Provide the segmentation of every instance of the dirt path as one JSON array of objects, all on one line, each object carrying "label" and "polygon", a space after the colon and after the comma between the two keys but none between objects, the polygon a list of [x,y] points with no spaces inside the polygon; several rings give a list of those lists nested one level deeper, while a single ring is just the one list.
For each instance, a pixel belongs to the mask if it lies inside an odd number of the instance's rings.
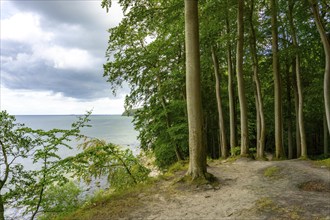
[{"label": "dirt path", "polygon": [[114,219],[189,219],[215,219],[219,220],[234,219],[242,220],[265,219],[330,220],[330,170],[323,168],[318,168],[308,161],[295,160],[285,161],[251,161],[247,159],[240,159],[232,163],[215,161],[209,164],[208,172],[213,174],[219,182],[218,186],[205,185],[201,187],[189,188],[177,184],[173,185],[173,181],[161,181],[144,191],[118,200],[106,205],[95,215],[88,217],[93,220]]},{"label": "dirt path", "polygon": [[[314,167],[310,162],[306,161],[293,160],[289,161],[249,161],[245,159],[241,159],[233,163],[211,163],[208,169],[208,171],[218,178],[220,183],[219,187],[206,186],[202,189],[190,190],[177,190],[168,192],[167,186],[152,195],[140,198],[141,203],[141,207],[135,210],[123,218],[142,219],[307,219],[330,219],[330,174],[329,170]],[[266,170],[272,171],[268,177],[264,174]]]}]

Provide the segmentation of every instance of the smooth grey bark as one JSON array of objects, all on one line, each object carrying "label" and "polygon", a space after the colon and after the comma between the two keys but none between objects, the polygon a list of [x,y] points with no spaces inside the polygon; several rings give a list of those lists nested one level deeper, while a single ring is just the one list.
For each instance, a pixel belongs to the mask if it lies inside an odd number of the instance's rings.
[{"label": "smooth grey bark", "polygon": [[326,116],[324,114],[323,121],[323,126],[324,140],[323,142],[324,146],[323,144],[324,148],[324,155],[327,156],[329,155],[329,148],[328,133],[328,129],[326,120]]},{"label": "smooth grey bark", "polygon": [[296,149],[296,156],[297,158],[301,157],[301,146],[300,141],[301,141],[299,128],[298,111],[299,101],[297,85],[296,80],[296,72],[295,74],[296,68],[295,69],[296,62],[292,62],[292,76],[293,84],[292,82],[293,87],[294,97],[295,115],[295,123]]},{"label": "smooth grey bark", "polygon": [[250,29],[250,46],[252,58],[252,63],[253,77],[255,84],[256,91],[256,95],[257,119],[257,158],[264,158],[265,138],[266,133],[265,120],[262,96],[259,75],[259,68],[257,51],[256,42],[256,37],[255,30],[253,22],[254,2],[254,0],[251,0],[251,4],[249,17]]},{"label": "smooth grey bark", "polygon": [[217,105],[219,120],[219,129],[221,140],[220,139],[221,149],[221,157],[226,158],[228,157],[227,142],[226,136],[224,119],[222,106],[221,89],[221,84],[220,80],[221,78],[219,70],[219,66],[218,59],[214,48],[213,45],[211,49],[213,64],[214,68],[214,72],[216,81],[216,91]]},{"label": "smooth grey bark", "polygon": [[201,88],[200,65],[199,38],[198,7],[198,0],[185,0],[185,34],[186,56],[186,83],[187,105],[188,118],[189,136],[189,168],[187,174],[191,176],[194,179],[201,177],[205,178],[206,168],[206,150],[203,144],[202,125],[203,127],[202,116]]},{"label": "smooth grey bark", "polygon": [[260,119],[259,104],[257,94],[256,88],[254,88],[255,107],[256,109],[256,142],[257,154],[257,158],[258,158],[260,147],[260,138],[261,124]]},{"label": "smooth grey bark", "polygon": [[273,63],[274,90],[274,96],[275,102],[274,100],[275,124],[275,156],[277,159],[282,157],[283,155],[283,141],[282,137],[283,133],[282,128],[283,119],[282,112],[282,106],[281,83],[281,77],[279,69],[278,43],[278,38],[277,15],[277,4],[276,0],[271,0],[270,2],[271,14],[271,18],[272,40]]},{"label": "smooth grey bark", "polygon": [[234,77],[233,68],[232,53],[231,38],[229,37],[230,33],[230,28],[228,11],[229,5],[227,0],[226,19],[226,32],[228,36],[227,37],[227,52],[228,82],[228,89],[229,105],[230,135],[230,147],[232,152],[233,148],[237,147],[236,130],[236,113],[235,108],[234,87],[234,82],[233,84]]},{"label": "smooth grey bark", "polygon": [[246,98],[244,82],[243,73],[243,60],[244,32],[244,22],[243,18],[244,12],[244,0],[239,0],[238,2],[237,21],[238,36],[237,43],[237,56],[236,61],[238,88],[238,94],[240,106],[241,134],[241,156],[248,156],[249,142],[248,128],[247,109]]},{"label": "smooth grey bark", "polygon": [[286,68],[287,72],[286,76],[287,86],[287,100],[288,104],[287,111],[288,116],[287,123],[287,133],[288,139],[287,137],[288,151],[288,159],[292,159],[293,157],[293,144],[292,125],[292,113],[291,115],[292,110],[291,89],[291,85],[290,68],[290,64],[287,64]]},{"label": "smooth grey bark", "polygon": [[325,56],[325,63],[324,84],[324,94],[325,112],[327,121],[328,131],[329,135],[330,133],[330,41],[329,37],[326,32],[325,28],[322,22],[319,11],[318,1],[316,0],[308,0],[310,1],[314,19],[315,23],[316,23],[317,29],[320,35],[324,50]]},{"label": "smooth grey bark", "polygon": [[298,49],[299,49],[298,41],[296,32],[293,19],[293,12],[295,1],[293,0],[289,0],[289,11],[288,9],[289,24],[291,31],[292,38],[294,49],[295,47],[295,58],[296,66],[295,64],[296,69],[295,74],[296,72],[296,78],[298,97],[298,120],[300,136],[301,150],[301,156],[303,157],[307,157],[307,151],[306,136],[304,124],[303,103],[303,96],[301,79],[300,62],[300,58]]}]

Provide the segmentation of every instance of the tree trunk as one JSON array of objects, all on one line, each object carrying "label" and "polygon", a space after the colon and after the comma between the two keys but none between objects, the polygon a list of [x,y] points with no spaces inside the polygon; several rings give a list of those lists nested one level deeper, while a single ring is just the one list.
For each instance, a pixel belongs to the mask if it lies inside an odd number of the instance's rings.
[{"label": "tree trunk", "polygon": [[0,220],[5,220],[4,215],[4,203],[1,193],[0,195]]},{"label": "tree trunk", "polygon": [[296,80],[296,75],[295,70],[296,72],[296,66],[295,68],[296,63],[294,62],[292,62],[292,74],[293,84],[292,82],[294,95],[295,113],[295,118],[296,126],[295,124],[296,142],[296,154],[297,158],[301,157],[301,141],[299,128],[298,111],[299,101],[297,85]]},{"label": "tree trunk", "polygon": [[327,156],[329,155],[329,148],[328,135],[328,131],[326,119],[326,117],[324,114],[323,121],[323,125],[324,141],[324,155]]},{"label": "tree trunk", "polygon": [[233,77],[234,79],[233,72],[232,51],[230,36],[230,28],[228,10],[229,5],[227,0],[226,19],[226,32],[228,36],[227,37],[227,55],[228,75],[228,86],[229,106],[230,126],[230,147],[232,152],[233,148],[237,147],[236,134],[236,128],[235,130],[236,124],[236,120],[235,103],[234,92]]},{"label": "tree trunk", "polygon": [[265,138],[266,131],[265,126],[265,121],[262,96],[261,89],[261,87],[259,77],[259,68],[256,44],[256,37],[255,30],[253,22],[254,2],[254,0],[251,0],[251,5],[249,17],[250,29],[250,44],[252,59],[253,78],[255,83],[256,89],[256,93],[257,101],[256,99],[257,115],[258,113],[257,120],[257,128],[259,125],[260,129],[257,129],[257,158],[264,158]]},{"label": "tree trunk", "polygon": [[289,3],[289,14],[288,12],[289,22],[293,43],[293,45],[295,49],[295,58],[296,66],[295,64],[296,70],[296,77],[298,96],[298,118],[299,126],[301,149],[301,156],[303,157],[307,157],[307,150],[306,137],[304,125],[303,104],[303,96],[301,79],[300,66],[300,58],[298,49],[299,47],[293,20],[293,12],[295,0],[290,0]]},{"label": "tree trunk", "polygon": [[286,66],[287,72],[287,76],[286,74],[287,80],[287,97],[288,107],[287,111],[288,117],[287,123],[288,129],[288,140],[287,138],[288,144],[288,159],[292,159],[293,157],[293,147],[292,128],[292,112],[291,93],[291,85],[290,68],[290,64],[287,64],[287,68]]},{"label": "tree trunk", "polygon": [[244,38],[243,33],[244,35],[244,22],[243,18],[244,12],[244,0],[239,0],[238,5],[239,3],[238,10],[238,19],[237,26],[238,30],[237,51],[237,60],[236,58],[237,66],[237,74],[239,101],[240,105],[241,127],[241,155],[243,156],[247,156],[248,154],[249,142],[248,129],[247,110],[246,97],[244,85],[243,70],[243,54]]},{"label": "tree trunk", "polygon": [[202,121],[201,89],[200,64],[199,39],[198,9],[198,0],[185,0],[185,33],[186,55],[186,82],[187,104],[189,135],[189,168],[187,174],[192,176],[192,180],[200,177],[205,178],[206,168],[206,151],[203,144],[202,129],[203,124]]},{"label": "tree trunk", "polygon": [[219,119],[219,126],[221,141],[220,139],[221,149],[221,157],[226,158],[227,158],[228,155],[227,144],[226,136],[224,119],[222,107],[221,89],[220,82],[220,77],[218,60],[213,46],[211,50],[212,53],[212,57],[216,82],[216,92],[217,104]]},{"label": "tree trunk", "polygon": [[324,26],[322,23],[321,18],[319,12],[318,4],[316,0],[309,0],[311,4],[313,15],[317,28],[318,32],[319,32],[324,49],[325,55],[325,62],[324,85],[324,96],[325,110],[327,122],[328,130],[329,135],[330,133],[330,42],[329,35],[328,37]]},{"label": "tree trunk", "polygon": [[271,9],[271,15],[272,37],[272,43],[273,61],[273,65],[274,87],[274,96],[275,102],[274,100],[275,116],[275,156],[277,159],[282,157],[283,155],[282,131],[282,106],[281,83],[281,77],[279,69],[278,43],[277,17],[277,9],[276,0],[272,0],[270,1]]},{"label": "tree trunk", "polygon": [[259,142],[260,138],[261,128],[260,116],[259,105],[257,93],[256,88],[254,90],[255,105],[256,109],[256,141],[257,157],[258,159],[260,152],[259,154],[260,148],[260,140]]}]

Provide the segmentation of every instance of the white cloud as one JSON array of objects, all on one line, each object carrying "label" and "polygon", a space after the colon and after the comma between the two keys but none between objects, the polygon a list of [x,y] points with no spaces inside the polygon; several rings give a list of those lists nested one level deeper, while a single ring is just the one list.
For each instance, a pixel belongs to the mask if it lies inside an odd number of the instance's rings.
[{"label": "white cloud", "polygon": [[[120,7],[115,1],[108,15],[100,6],[100,0],[95,1],[33,1],[29,2],[21,1],[0,1],[1,11],[1,30],[0,35],[2,46],[1,63],[2,65],[0,75],[2,82],[0,89],[0,110],[6,110],[13,114],[83,114],[87,110],[94,108],[93,114],[120,114],[124,109],[124,99],[101,98],[85,102],[80,98],[89,97],[103,97],[107,95],[104,88],[104,82],[102,76],[102,64],[105,60],[104,56],[108,38],[107,29],[119,23],[123,16]],[[80,84],[82,78],[91,80],[84,85]],[[24,88],[32,90],[16,90],[8,88]],[[64,93],[55,93],[51,91],[59,91]],[[82,96],[76,94],[82,94],[81,90],[85,92]],[[96,96],[90,94],[102,94]],[[72,98],[66,96],[76,97]]]},{"label": "white cloud", "polygon": [[[41,27],[41,19],[38,15],[30,13],[19,13],[1,21],[1,39],[6,40],[17,41],[17,42],[30,45],[32,49],[32,54],[19,53],[14,59],[18,65],[22,64],[30,63],[30,65],[38,61],[43,60],[48,61],[49,65],[57,69],[73,69],[78,70],[95,68],[95,65],[100,63],[99,59],[93,56],[86,50],[78,48],[68,48],[57,45],[53,43],[56,37],[55,33],[44,31]],[[62,30],[74,33],[81,31],[79,25],[74,25],[62,24]],[[6,62],[11,61],[7,59]],[[64,27],[67,30],[63,30]]]},{"label": "white cloud", "polygon": [[34,48],[34,55],[40,57],[38,58],[43,59],[52,63],[54,68],[59,69],[79,69],[77,70],[89,68],[90,69],[95,68],[95,63],[96,65],[98,59],[90,55],[88,51],[82,49],[76,48],[66,48],[58,46],[52,46],[48,47],[42,46],[39,45]]},{"label": "white cloud", "polygon": [[30,13],[19,13],[14,15],[9,18],[1,20],[1,39],[6,40],[10,40],[17,41],[22,43],[26,43],[33,44],[43,42],[49,42],[53,38],[54,34],[50,32],[44,32],[40,26],[40,18],[38,15]]},{"label": "white cloud", "polygon": [[121,114],[124,110],[124,98],[116,99],[102,98],[91,101],[85,102],[80,101],[77,99],[65,97],[60,93],[54,93],[47,91],[16,90],[12,90],[7,88],[1,87],[0,106],[0,110],[5,110],[11,114],[16,115],[25,115],[56,114],[83,114],[87,111],[93,109],[93,114]]}]

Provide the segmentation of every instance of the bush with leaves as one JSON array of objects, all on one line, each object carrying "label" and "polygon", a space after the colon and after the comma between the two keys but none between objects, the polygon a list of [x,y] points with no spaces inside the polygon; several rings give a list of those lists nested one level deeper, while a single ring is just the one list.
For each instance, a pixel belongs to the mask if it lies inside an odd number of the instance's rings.
[{"label": "bush with leaves", "polygon": [[43,211],[43,215],[42,215],[41,219],[52,219],[60,215],[64,215],[75,210],[81,206],[82,202],[80,197],[82,190],[73,182],[71,181],[61,186],[55,185],[50,186],[45,193],[41,207]]},{"label": "bush with leaves", "polygon": [[98,139],[89,139],[79,146],[84,150],[82,152],[73,157],[68,157],[62,162],[68,170],[69,172],[74,174],[72,176],[83,180],[89,184],[93,179],[107,177],[110,186],[116,189],[123,188],[142,182],[146,180],[150,171],[142,165],[141,165],[139,161],[133,154],[131,150],[127,149],[122,149],[118,146]]},{"label": "bush with leaves", "polygon": [[[69,143],[73,137],[81,138],[80,131],[81,128],[87,126],[89,119],[90,111],[84,117],[80,117],[77,122],[73,123],[70,130],[58,129],[53,129],[48,131],[40,130],[34,130],[23,125],[15,122],[15,117],[10,115],[5,111],[1,111],[0,114],[0,195],[0,220],[4,220],[4,206],[6,203],[16,207],[24,207],[24,215],[30,214],[33,220],[41,208],[45,192],[49,187],[54,185],[61,186],[65,184],[69,180],[65,177],[64,168],[60,163],[61,158],[57,153],[60,148],[72,149]],[[25,169],[21,161],[17,161],[22,158],[31,159],[33,164],[41,165],[35,170],[29,170]]]}]

